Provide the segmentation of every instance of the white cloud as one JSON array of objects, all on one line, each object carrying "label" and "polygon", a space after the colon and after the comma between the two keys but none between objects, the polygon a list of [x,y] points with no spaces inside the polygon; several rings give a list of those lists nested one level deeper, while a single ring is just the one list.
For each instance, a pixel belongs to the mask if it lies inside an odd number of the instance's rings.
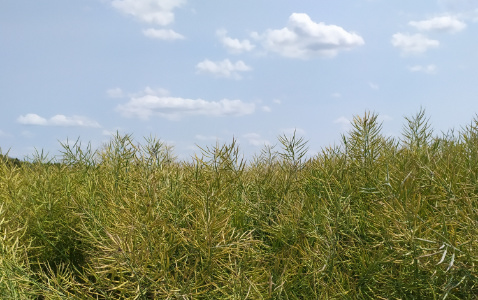
[{"label": "white cloud", "polygon": [[108,97],[111,98],[121,98],[125,96],[125,95],[121,88],[115,87],[117,88],[112,88],[107,90],[106,92]]},{"label": "white cloud", "polygon": [[474,0],[438,0],[438,4],[441,8],[441,10],[450,13],[458,17],[462,20],[469,20],[473,22],[478,22],[478,1]]},{"label": "white cloud", "polygon": [[436,66],[433,64],[429,64],[431,65],[424,66],[420,65],[416,65],[408,67],[408,69],[412,72],[422,72],[428,74],[434,74],[436,71]]},{"label": "white cloud", "polygon": [[289,18],[287,26],[281,29],[272,30],[270,29],[263,34],[253,33],[252,36],[257,39],[262,41],[263,46],[266,50],[277,53],[283,56],[293,58],[300,58],[304,59],[318,56],[321,57],[334,57],[342,50],[349,50],[362,45],[365,43],[361,36],[352,32],[348,32],[341,27],[336,25],[327,25],[323,23],[316,23],[310,19],[309,15],[302,13],[293,13]]},{"label": "white cloud", "polygon": [[244,72],[252,70],[252,68],[244,63],[241,59],[235,63],[233,63],[228,59],[221,61],[214,62],[207,59],[199,63],[198,63],[196,67],[199,73],[207,73],[212,74],[217,77],[240,79],[241,77],[238,72]]},{"label": "white cloud", "polygon": [[271,112],[271,108],[270,107],[265,105],[266,106],[262,106],[262,111],[267,112]]},{"label": "white cloud", "polygon": [[455,17],[451,16],[442,16],[440,17],[435,17],[427,20],[419,21],[412,21],[408,24],[416,28],[421,31],[439,31],[443,32],[456,33],[465,29],[466,28],[466,24]]},{"label": "white cloud", "polygon": [[118,105],[116,109],[124,116],[129,117],[137,117],[141,119],[148,119],[153,116],[163,117],[172,120],[177,120],[185,116],[192,115],[217,116],[238,116],[252,114],[255,110],[255,104],[251,103],[246,103],[240,100],[233,100],[225,99],[218,101],[208,101],[200,99],[195,100],[175,97],[165,97],[149,95],[131,98],[126,104]]},{"label": "white cloud", "polygon": [[261,135],[257,133],[248,133],[241,136],[244,138],[248,141],[248,143],[254,146],[258,146],[271,145],[270,141],[261,137]]},{"label": "white cloud", "polygon": [[340,117],[334,121],[334,124],[340,124],[343,131],[347,131],[351,129],[351,121],[345,117],[343,116]]},{"label": "white cloud", "polygon": [[48,121],[44,118],[36,114],[28,114],[24,116],[22,115],[17,118],[17,120],[20,124],[29,125],[47,125]]},{"label": "white cloud", "polygon": [[234,39],[230,37],[227,36],[227,31],[222,29],[216,31],[217,36],[220,38],[221,42],[226,48],[229,52],[236,54],[240,54],[240,53],[252,51],[255,47],[250,41],[246,39],[244,40]]},{"label": "white cloud", "polygon": [[111,2],[113,7],[126,14],[133,16],[143,22],[164,26],[174,22],[174,15],[173,10],[186,2],[185,0],[115,0]]},{"label": "white cloud", "polygon": [[96,122],[80,116],[76,116],[68,117],[64,115],[56,115],[54,116],[48,120],[48,123],[52,125],[53,126],[71,126],[90,127],[100,127],[98,123]]},{"label": "white cloud", "polygon": [[430,48],[435,48],[439,46],[439,41],[435,40],[429,39],[425,36],[421,34],[414,34],[414,35],[399,33],[397,33],[392,36],[391,44],[395,47],[400,48],[403,54],[417,54],[425,52]]},{"label": "white cloud", "polygon": [[143,34],[147,37],[152,38],[164,40],[173,40],[182,39],[186,38],[182,35],[170,29],[158,29],[151,28],[143,30]]},{"label": "white cloud", "polygon": [[74,116],[68,117],[64,115],[59,114],[54,116],[49,119],[44,118],[36,114],[27,114],[24,116],[22,115],[17,118],[17,122],[24,125],[32,125],[49,126],[70,127],[74,126],[81,127],[97,127],[95,128],[101,127],[97,122],[82,116]]}]

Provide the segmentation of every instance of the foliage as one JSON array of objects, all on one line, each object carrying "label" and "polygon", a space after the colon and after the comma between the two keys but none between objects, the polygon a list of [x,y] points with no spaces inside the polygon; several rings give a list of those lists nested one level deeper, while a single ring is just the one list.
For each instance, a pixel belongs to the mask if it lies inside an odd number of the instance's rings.
[{"label": "foliage", "polygon": [[279,136],[280,152],[266,145],[261,153],[249,162],[242,157],[237,142],[199,149],[202,153],[191,161],[177,161],[171,148],[157,138],[145,138],[145,145],[136,144],[131,135],[115,135],[108,144],[97,150],[82,146],[78,139],[72,146],[65,142],[59,163],[38,150],[28,162],[19,162],[2,155],[0,161],[0,298],[6,299],[346,299],[475,299],[478,295],[478,239],[478,183],[478,117],[456,134],[434,136],[423,109],[415,116],[407,117],[401,139],[383,137],[377,114],[368,112],[353,119],[352,130],[343,137],[343,145],[323,149],[318,155],[306,159],[307,141],[296,136]]}]

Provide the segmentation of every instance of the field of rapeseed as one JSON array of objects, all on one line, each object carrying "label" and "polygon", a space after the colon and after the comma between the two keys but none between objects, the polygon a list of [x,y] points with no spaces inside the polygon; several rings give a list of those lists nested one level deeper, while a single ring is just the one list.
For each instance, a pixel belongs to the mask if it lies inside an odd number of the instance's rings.
[{"label": "field of rapeseed", "polygon": [[295,135],[278,137],[278,147],[266,147],[251,160],[245,161],[236,142],[204,148],[190,162],[178,161],[171,150],[156,138],[147,138],[143,144],[138,144],[129,136],[116,135],[104,148],[95,150],[81,144],[63,145],[62,156],[54,161],[38,152],[28,161],[10,160],[3,154],[0,163],[0,298],[5,299],[477,299],[478,293],[478,117],[458,132],[434,135],[423,110],[405,119],[401,138],[383,137],[376,113],[368,113],[354,118],[350,132],[343,136],[340,145],[324,149],[316,156],[306,158],[307,142]]}]

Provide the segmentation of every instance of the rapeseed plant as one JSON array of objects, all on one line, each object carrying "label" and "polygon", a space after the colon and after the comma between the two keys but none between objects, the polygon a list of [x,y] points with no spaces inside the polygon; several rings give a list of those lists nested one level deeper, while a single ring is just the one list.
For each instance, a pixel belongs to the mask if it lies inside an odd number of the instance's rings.
[{"label": "rapeseed plant", "polygon": [[377,114],[369,112],[353,118],[351,131],[342,136],[342,144],[326,148],[314,157],[307,157],[307,141],[296,135],[278,137],[279,147],[265,146],[259,155],[246,162],[236,141],[198,149],[200,153],[189,161],[179,161],[169,146],[157,138],[147,137],[143,145],[136,143],[131,135],[114,135],[109,143],[96,150],[78,140],[72,144],[64,143],[61,157],[56,160],[42,151],[36,151],[28,161],[20,162],[0,155],[0,299],[343,299],[475,299],[478,295],[477,261],[478,245],[478,117],[456,134],[434,135],[423,108],[417,114],[406,118],[402,136],[397,139],[383,136]]}]

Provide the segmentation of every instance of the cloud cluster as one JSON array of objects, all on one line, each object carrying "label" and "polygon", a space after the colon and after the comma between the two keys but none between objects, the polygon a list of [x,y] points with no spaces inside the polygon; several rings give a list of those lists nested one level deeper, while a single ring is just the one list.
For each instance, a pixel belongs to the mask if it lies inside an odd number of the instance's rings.
[{"label": "cloud cluster", "polygon": [[340,51],[353,49],[353,48],[364,45],[365,42],[361,36],[355,33],[347,31],[341,27],[336,25],[327,25],[323,23],[315,23],[306,13],[293,13],[289,18],[287,26],[281,29],[268,29],[264,34],[253,33],[252,36],[261,42],[264,48],[268,51],[277,53],[285,57],[305,59],[315,57],[335,57]]},{"label": "cloud cluster", "polygon": [[[139,20],[145,23],[160,26],[165,26],[169,25],[173,22],[175,17],[173,11],[176,8],[182,6],[185,2],[185,0],[113,0],[111,3],[112,6],[123,13],[130,15]],[[160,29],[151,28],[143,30],[143,34],[148,37],[166,40],[182,39],[185,37],[171,29]]]},{"label": "cloud cluster", "polygon": [[238,79],[242,79],[238,72],[244,72],[252,70],[252,68],[244,63],[241,59],[235,63],[233,63],[228,59],[223,60],[215,62],[207,59],[195,65],[199,73],[206,73],[211,74],[217,77],[231,78]]},{"label": "cloud cluster", "polygon": [[36,114],[29,113],[31,114],[22,115],[17,118],[17,122],[24,125],[34,125],[47,126],[70,127],[92,127],[97,128],[101,127],[97,121],[91,120],[86,117],[80,116],[74,116],[68,117],[64,115],[59,114],[54,116],[49,119],[44,118]]},{"label": "cloud cluster", "polygon": [[[287,26],[281,29],[268,29],[262,34],[255,32],[251,33],[251,37],[261,44],[264,50],[268,52],[274,52],[289,58],[306,59],[316,57],[335,57],[340,51],[347,50],[363,45],[364,41],[362,37],[357,34],[352,32],[348,32],[341,27],[336,25],[327,25],[323,23],[315,23],[306,13],[293,13],[289,18]],[[227,59],[220,61],[213,61],[206,59],[196,64],[197,73],[210,74],[219,77],[237,79],[241,79],[240,72],[245,72],[253,69],[241,60],[234,63]],[[229,37],[225,29],[216,30],[216,34],[222,44],[229,53],[238,54],[252,51],[257,47],[247,39],[240,40]]]},{"label": "cloud cluster", "polygon": [[[394,47],[400,48],[403,55],[414,54],[418,54],[423,53],[432,48],[437,48],[440,44],[439,40],[430,39],[426,36],[420,33],[415,34],[401,33],[397,33],[392,36],[391,42]],[[460,21],[457,17],[449,15],[441,16],[419,21],[410,21],[408,24],[421,32],[433,32],[456,33],[464,30],[467,26],[464,22]]]},{"label": "cloud cluster", "polygon": [[233,100],[225,99],[218,101],[208,101],[201,99],[190,99],[174,97],[148,95],[131,98],[129,102],[117,106],[116,110],[126,117],[135,117],[146,120],[154,116],[163,117],[172,120],[178,120],[186,116],[198,115],[211,116],[238,116],[252,114],[255,110],[255,104],[251,103],[246,103],[240,100]]}]

